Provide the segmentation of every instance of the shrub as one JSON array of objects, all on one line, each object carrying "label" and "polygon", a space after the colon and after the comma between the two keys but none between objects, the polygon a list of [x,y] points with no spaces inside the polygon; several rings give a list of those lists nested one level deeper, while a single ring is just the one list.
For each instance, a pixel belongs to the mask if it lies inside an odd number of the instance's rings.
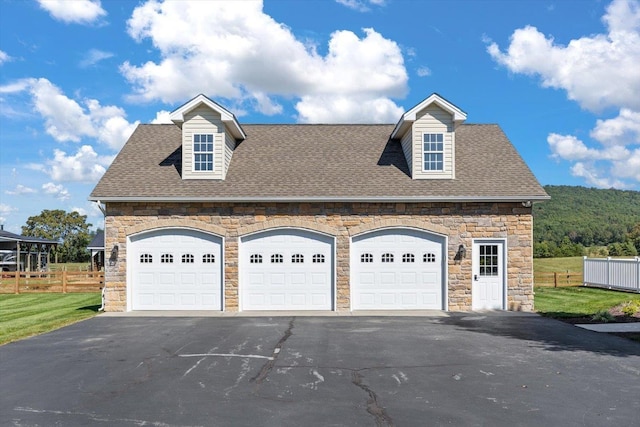
[{"label": "shrub", "polygon": [[598,322],[606,323],[610,322],[614,320],[614,317],[609,311],[605,310],[600,310],[593,315],[592,320]]},{"label": "shrub", "polygon": [[621,308],[621,311],[627,316],[633,316],[636,312],[640,312],[640,301],[631,301],[624,303]]}]

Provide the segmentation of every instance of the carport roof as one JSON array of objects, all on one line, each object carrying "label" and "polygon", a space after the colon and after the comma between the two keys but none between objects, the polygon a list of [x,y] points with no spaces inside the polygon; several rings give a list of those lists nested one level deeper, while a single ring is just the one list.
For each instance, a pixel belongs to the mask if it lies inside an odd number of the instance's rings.
[{"label": "carport roof", "polygon": [[58,244],[57,241],[40,238],[36,237],[28,236],[24,236],[9,232],[4,230],[0,230],[0,242],[15,242],[37,244]]}]

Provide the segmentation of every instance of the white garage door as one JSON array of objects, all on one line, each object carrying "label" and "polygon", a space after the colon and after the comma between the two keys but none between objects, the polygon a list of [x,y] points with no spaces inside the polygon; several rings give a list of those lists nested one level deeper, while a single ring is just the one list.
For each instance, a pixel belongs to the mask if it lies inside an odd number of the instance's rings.
[{"label": "white garage door", "polygon": [[222,238],[205,233],[187,229],[162,229],[131,237],[128,250],[127,264],[131,271],[131,310],[222,310],[221,278],[222,274]]},{"label": "white garage door", "polygon": [[331,310],[333,303],[333,238],[306,230],[290,229],[278,229],[255,234],[241,239],[240,262],[240,283],[241,305],[243,310]]},{"label": "white garage door", "polygon": [[385,229],[354,237],[352,241],[351,258],[351,285],[352,309],[361,310],[444,309],[443,305],[444,237],[412,229]]}]

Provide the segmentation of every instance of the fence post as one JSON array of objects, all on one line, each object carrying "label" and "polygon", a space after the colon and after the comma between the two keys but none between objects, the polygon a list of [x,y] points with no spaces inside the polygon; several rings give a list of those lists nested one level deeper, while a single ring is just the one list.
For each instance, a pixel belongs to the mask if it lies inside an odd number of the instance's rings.
[{"label": "fence post", "polygon": [[65,293],[67,292],[67,272],[65,268],[62,273],[62,292]]},{"label": "fence post", "polygon": [[19,294],[19,285],[20,273],[17,268],[15,274],[16,274],[15,279],[15,293],[18,294]]},{"label": "fence post", "polygon": [[607,275],[607,281],[606,285],[609,286],[611,286],[612,281],[611,274],[611,270],[610,265],[611,261],[611,257],[607,257],[606,269]]},{"label": "fence post", "polygon": [[582,279],[582,286],[586,286],[586,282],[587,262],[587,256],[583,256],[583,260]]},{"label": "fence post", "polygon": [[557,288],[558,284],[558,272],[554,272],[554,288]]},{"label": "fence post", "polygon": [[640,294],[640,257],[636,257],[637,270],[636,273],[636,289]]}]

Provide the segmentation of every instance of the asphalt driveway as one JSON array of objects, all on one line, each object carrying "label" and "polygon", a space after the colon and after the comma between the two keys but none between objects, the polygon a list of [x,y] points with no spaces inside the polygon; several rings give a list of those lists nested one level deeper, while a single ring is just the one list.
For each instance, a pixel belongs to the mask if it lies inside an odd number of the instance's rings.
[{"label": "asphalt driveway", "polygon": [[328,317],[202,318],[97,317],[44,335],[0,347],[0,426],[87,426],[426,426],[430,425],[481,426],[640,426],[640,344],[621,338],[581,329],[564,323],[527,314],[499,313],[495,314],[453,314],[443,317]]}]

